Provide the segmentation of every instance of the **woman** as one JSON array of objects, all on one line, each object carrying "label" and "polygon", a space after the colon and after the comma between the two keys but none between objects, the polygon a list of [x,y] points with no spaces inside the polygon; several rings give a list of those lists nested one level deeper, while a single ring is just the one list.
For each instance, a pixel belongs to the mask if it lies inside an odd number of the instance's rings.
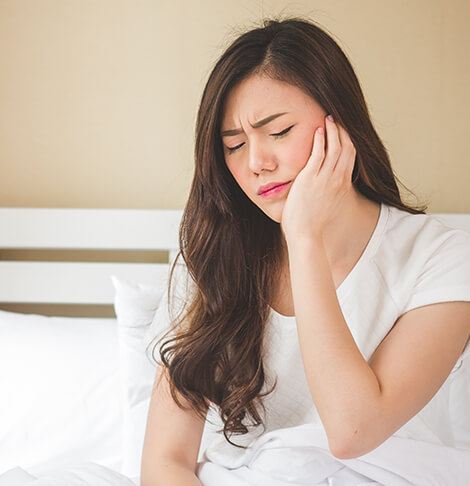
[{"label": "woman", "polygon": [[[332,456],[347,460],[371,452],[422,410],[436,393],[449,393],[443,385],[462,355],[470,334],[470,234],[448,228],[424,212],[426,208],[414,208],[402,201],[387,152],[374,129],[354,70],[336,42],[313,22],[298,19],[271,21],[238,37],[221,56],[209,76],[200,105],[196,124],[195,173],[180,229],[180,246],[184,265],[176,265],[180,270],[179,304],[170,297],[160,307],[154,321],[159,329],[174,324],[160,349],[161,372],[157,374],[147,426],[142,465],[142,484],[201,484],[195,474],[203,426],[215,423],[221,430],[209,431],[205,459],[231,469],[240,466],[246,446],[267,431],[314,422],[324,428]],[[445,441],[444,427],[456,426],[432,411],[426,428],[414,427],[416,439]],[[173,293],[173,271],[168,294]]]}]

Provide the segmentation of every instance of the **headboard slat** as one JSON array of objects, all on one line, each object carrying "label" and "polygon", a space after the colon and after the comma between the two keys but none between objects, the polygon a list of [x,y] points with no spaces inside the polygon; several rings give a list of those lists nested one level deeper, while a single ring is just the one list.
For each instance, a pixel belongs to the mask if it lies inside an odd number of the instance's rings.
[{"label": "headboard slat", "polygon": [[146,284],[161,286],[165,284],[168,278],[169,265],[164,263],[150,264],[67,262],[28,262],[13,261],[9,262],[0,262],[0,302],[17,303],[99,304],[113,304],[114,289],[109,275],[115,275],[120,278]]},{"label": "headboard slat", "polygon": [[124,249],[147,250],[165,250],[178,248],[178,231],[182,210],[143,210],[121,209],[82,209],[0,208],[0,248],[6,248],[93,249]]}]

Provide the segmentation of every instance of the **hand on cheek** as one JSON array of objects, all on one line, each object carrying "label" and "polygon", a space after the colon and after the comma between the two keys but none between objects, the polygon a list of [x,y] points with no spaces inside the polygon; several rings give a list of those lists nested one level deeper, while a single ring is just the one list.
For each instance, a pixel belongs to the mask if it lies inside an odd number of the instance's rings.
[{"label": "hand on cheek", "polygon": [[298,174],[292,185],[284,206],[281,221],[281,227],[287,239],[303,237],[311,238],[321,236],[327,223],[335,213],[344,197],[352,188],[351,179],[356,154],[356,150],[346,130],[326,116],[325,125],[317,128],[314,135],[312,152],[305,166]]}]

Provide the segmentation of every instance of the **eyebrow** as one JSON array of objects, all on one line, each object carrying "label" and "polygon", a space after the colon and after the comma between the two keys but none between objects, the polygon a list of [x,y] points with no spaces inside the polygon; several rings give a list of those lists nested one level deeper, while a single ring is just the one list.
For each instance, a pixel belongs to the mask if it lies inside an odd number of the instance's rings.
[{"label": "eyebrow", "polygon": [[[273,120],[279,117],[288,113],[289,112],[282,112],[284,113],[279,113],[271,115],[251,125],[254,129],[259,128],[267,124]],[[234,129],[222,131],[221,134],[222,137],[228,136],[232,136],[237,135],[243,133],[243,130],[239,128],[240,129]]]}]

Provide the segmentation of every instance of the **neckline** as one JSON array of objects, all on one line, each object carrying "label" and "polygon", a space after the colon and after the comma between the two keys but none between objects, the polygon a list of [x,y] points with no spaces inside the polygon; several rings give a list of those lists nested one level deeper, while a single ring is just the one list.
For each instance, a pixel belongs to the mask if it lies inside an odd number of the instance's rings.
[{"label": "neckline", "polygon": [[[388,220],[389,208],[386,204],[380,202],[380,207],[379,216],[375,227],[367,244],[355,265],[354,266],[336,290],[338,299],[340,300],[346,296],[351,286],[348,287],[348,283],[369,258],[369,255],[372,256],[379,245]],[[271,313],[281,318],[285,319],[294,320],[296,316],[288,316],[281,314],[269,306]]]}]

